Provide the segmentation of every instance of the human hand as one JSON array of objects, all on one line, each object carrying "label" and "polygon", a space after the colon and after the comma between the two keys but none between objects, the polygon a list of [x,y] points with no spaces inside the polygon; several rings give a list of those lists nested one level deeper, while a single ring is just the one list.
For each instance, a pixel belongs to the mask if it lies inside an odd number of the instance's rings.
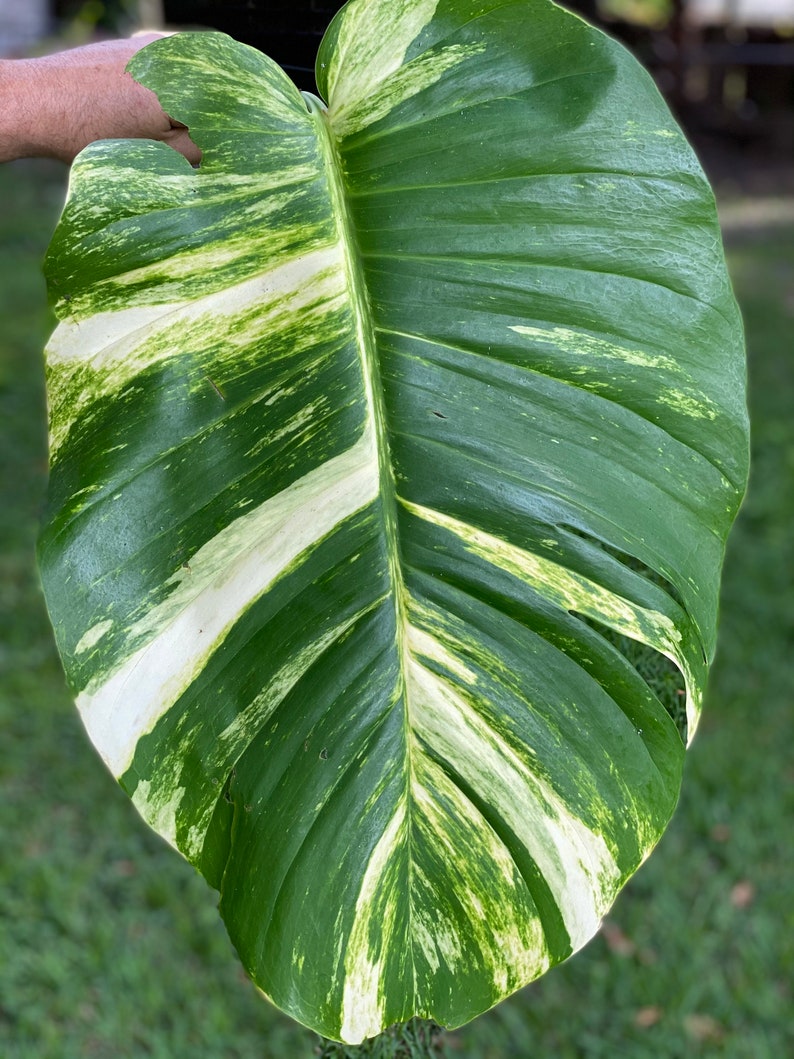
[{"label": "human hand", "polygon": [[194,164],[200,161],[200,151],[190,139],[187,128],[164,113],[155,94],[135,81],[125,68],[131,57],[145,45],[165,34],[145,31],[130,38],[96,43],[34,59],[0,61],[0,162],[22,157],[53,157],[69,163],[87,144],[99,139],[116,138],[149,138],[166,142]]}]

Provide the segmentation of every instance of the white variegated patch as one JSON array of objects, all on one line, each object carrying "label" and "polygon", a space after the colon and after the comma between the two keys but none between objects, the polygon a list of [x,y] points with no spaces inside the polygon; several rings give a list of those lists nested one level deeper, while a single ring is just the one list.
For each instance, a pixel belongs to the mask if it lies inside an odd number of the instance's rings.
[{"label": "white variegated patch", "polygon": [[184,787],[176,786],[163,790],[145,780],[140,780],[132,796],[132,800],[142,817],[171,845],[177,850],[176,835],[176,814],[185,791]]},{"label": "white variegated patch", "polygon": [[409,64],[402,66],[380,85],[377,96],[373,99],[365,98],[357,104],[339,107],[329,111],[329,117],[335,134],[341,138],[364,129],[385,117],[396,107],[437,82],[447,73],[467,60],[484,51],[484,46],[475,43],[464,45],[451,45],[436,52],[425,53]]},{"label": "white variegated patch", "polygon": [[618,888],[620,876],[616,863],[602,836],[590,830],[572,812],[549,783],[533,772],[496,730],[488,726],[454,686],[415,658],[410,664],[409,685],[412,724],[419,735],[441,755],[501,817],[533,857],[556,899],[574,950],[593,935]]},{"label": "white variegated patch", "polygon": [[[387,913],[384,918],[382,895],[379,890],[383,875],[399,841],[405,823],[406,803],[400,801],[395,813],[375,846],[364,873],[355,908],[355,920],[347,941],[344,966],[345,970],[341,1023],[341,1037],[350,1044],[358,1044],[363,1040],[380,1032],[383,1026],[385,999],[382,980],[382,967],[383,953],[388,946],[393,920]],[[370,939],[376,901],[381,917],[380,944],[374,952]],[[392,909],[399,895],[391,892]]]},{"label": "white variegated patch", "polygon": [[[436,910],[436,914],[415,900],[412,905],[412,938],[430,967],[444,968],[445,973],[461,972],[466,949],[474,948],[488,967],[496,989],[505,991],[509,980],[517,975],[520,980],[534,979],[549,966],[549,956],[541,924],[532,900],[510,852],[488,823],[439,765],[430,759],[417,755],[416,779],[412,787],[412,795],[417,811],[430,829],[434,847],[444,852],[449,874],[446,885],[465,914],[465,936],[456,933],[447,917]],[[483,886],[482,865],[487,865],[492,874],[491,888]],[[422,880],[425,891],[431,892],[438,883],[426,878]],[[441,799],[455,808],[452,814],[441,809]],[[422,875],[416,864],[412,870],[417,879]]]},{"label": "white variegated patch", "polygon": [[675,651],[681,641],[681,634],[671,619],[665,614],[642,607],[610,591],[592,580],[542,556],[527,551],[453,517],[403,500],[404,507],[413,514],[452,533],[461,540],[467,549],[500,569],[507,570],[528,583],[563,609],[579,612],[600,621],[625,635],[662,650]]},{"label": "white variegated patch", "polygon": [[450,516],[406,501],[401,501],[406,510],[455,534],[473,554],[531,584],[533,588],[564,610],[579,613],[658,651],[673,662],[681,672],[686,694],[687,730],[688,742],[693,738],[700,716],[703,696],[702,689],[682,643],[682,634],[668,615],[641,606],[605,588],[596,582],[544,557],[529,552]]},{"label": "white variegated patch", "polygon": [[509,328],[520,335],[552,345],[567,355],[579,357],[585,361],[589,358],[610,362],[616,365],[624,365],[652,370],[662,370],[686,377],[679,363],[671,357],[661,353],[651,353],[616,342],[597,337],[586,332],[558,326],[543,328],[525,325],[514,325]]},{"label": "white variegated patch", "polygon": [[432,20],[439,0],[389,0],[388,4],[354,3],[347,7],[340,24],[336,47],[328,73],[329,95],[329,109],[337,120],[365,100],[376,96],[379,86],[401,67],[409,47],[422,31]]},{"label": "white variegated patch", "polygon": [[120,776],[131,763],[138,740],[151,729],[195,678],[240,616],[299,555],[325,537],[342,521],[371,502],[378,493],[377,459],[371,430],[367,429],[353,448],[321,465],[263,504],[235,520],[191,557],[189,570],[182,571],[172,593],[129,630],[128,639],[134,650],[112,674],[98,674],[76,700],[87,731],[114,775]]},{"label": "white variegated patch", "polygon": [[76,645],[74,651],[75,655],[83,654],[93,648],[112,627],[113,623],[111,619],[106,619],[89,628]]},{"label": "white variegated patch", "polygon": [[[308,327],[314,318],[318,325],[343,303],[345,292],[339,245],[332,245],[300,256],[254,276],[238,284],[190,301],[131,307],[120,311],[99,313],[84,320],[63,320],[54,333],[46,352],[52,380],[50,387],[50,454],[54,459],[74,422],[95,402],[118,392],[150,366],[191,349],[191,334],[195,335],[193,344],[202,349],[212,334],[223,335],[227,358],[232,359],[258,334],[266,334],[298,316],[304,316]],[[229,326],[245,313],[253,313],[248,329]],[[73,385],[71,380],[80,378],[80,386]]]}]

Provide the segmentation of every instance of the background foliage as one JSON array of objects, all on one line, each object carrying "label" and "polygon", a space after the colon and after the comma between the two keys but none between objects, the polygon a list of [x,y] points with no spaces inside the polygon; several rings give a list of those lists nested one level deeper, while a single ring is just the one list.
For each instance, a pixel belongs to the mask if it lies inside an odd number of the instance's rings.
[{"label": "background foliage", "polygon": [[[244,978],[215,912],[214,896],[192,869],[148,831],[89,747],[63,683],[35,574],[33,547],[46,474],[41,346],[50,327],[39,264],[63,197],[64,171],[41,164],[5,166],[0,174],[0,536],[0,1054],[6,1059],[63,1059],[69,1057],[247,1059],[295,1059],[312,1054],[312,1036],[272,1009]],[[724,584],[721,643],[703,723],[690,753],[681,808],[658,850],[621,897],[602,933],[582,954],[449,1039],[450,1059],[490,1059],[532,1055],[534,1059],[780,1059],[794,1048],[791,1022],[794,919],[790,898],[794,852],[788,838],[794,803],[793,737],[794,545],[790,531],[794,510],[793,330],[794,322],[794,222],[744,229],[728,254],[748,327],[755,465],[749,497],[731,540]]]}]

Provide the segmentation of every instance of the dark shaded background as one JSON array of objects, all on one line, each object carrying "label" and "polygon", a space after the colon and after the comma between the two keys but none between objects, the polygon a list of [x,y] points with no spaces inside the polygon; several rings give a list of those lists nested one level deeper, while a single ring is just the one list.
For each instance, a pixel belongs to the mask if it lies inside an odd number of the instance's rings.
[{"label": "dark shaded background", "polygon": [[[557,0],[561,5],[587,18],[627,45],[651,73],[687,133],[713,182],[741,191],[767,193],[778,189],[794,195],[794,0],[779,0],[781,15],[777,25],[764,24],[763,6],[755,0],[745,4],[738,0],[714,0],[722,14],[698,23],[697,10],[705,0]],[[316,91],[312,67],[323,32],[344,0],[48,0],[53,33],[62,38],[64,31],[78,44],[91,35],[124,35],[143,21],[162,18],[169,28],[216,28],[261,50],[279,63],[302,90]],[[0,0],[0,22],[4,5],[15,0]],[[751,13],[749,20],[738,15],[740,9]],[[762,11],[753,25],[752,11]]]},{"label": "dark shaded background", "polygon": [[[584,16],[624,42],[650,70],[714,178],[729,177],[762,187],[781,182],[794,191],[794,34],[794,25],[755,27],[728,22],[697,27],[686,20],[683,0],[669,0],[667,16],[652,22],[605,17],[597,0],[563,0],[561,5]],[[302,90],[315,91],[313,65],[320,39],[333,14],[343,5],[341,0],[164,0],[165,21],[178,25],[202,25],[219,29],[265,52],[282,65]]]}]

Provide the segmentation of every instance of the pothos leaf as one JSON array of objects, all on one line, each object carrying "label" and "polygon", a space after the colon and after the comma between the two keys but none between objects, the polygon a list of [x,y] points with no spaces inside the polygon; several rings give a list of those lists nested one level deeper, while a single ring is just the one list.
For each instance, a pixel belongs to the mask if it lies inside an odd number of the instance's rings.
[{"label": "pothos leaf", "polygon": [[630,641],[675,664],[692,737],[714,648],[719,567],[748,472],[742,329],[725,270],[712,195],[697,162],[648,77],[618,44],[546,0],[353,0],[334,20],[318,53],[318,84],[328,103],[302,96],[270,59],[219,34],[173,35],[142,50],[130,66],[204,152],[198,170],[157,142],[98,142],[80,156],[46,266],[61,320],[47,352],[53,474],[40,554],[43,582],[65,668],[90,737],[143,816],[219,889],[221,913],[248,972],[275,1004],[326,1036],[354,1043],[416,1013],[457,1027],[584,945],[621,887],[657,842],[677,799],[684,746],[670,714],[619,645]]}]

